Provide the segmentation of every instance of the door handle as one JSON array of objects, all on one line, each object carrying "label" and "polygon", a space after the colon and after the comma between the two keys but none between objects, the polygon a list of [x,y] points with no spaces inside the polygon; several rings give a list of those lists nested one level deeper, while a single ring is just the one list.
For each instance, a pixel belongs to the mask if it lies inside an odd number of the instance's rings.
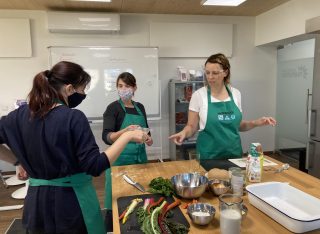
[{"label": "door handle", "polygon": [[310,123],[310,135],[311,137],[314,136],[312,137],[316,136],[316,126],[317,114],[317,110],[313,109],[311,110]]},{"label": "door handle", "polygon": [[309,141],[307,145],[306,159],[306,163],[305,168],[308,170],[313,168],[313,162],[315,151],[315,143],[310,141]]},{"label": "door handle", "polygon": [[309,100],[310,98],[308,97],[312,96],[312,92],[311,94],[309,89],[307,89],[307,93],[306,104],[306,119],[305,123],[308,124],[309,118]]}]

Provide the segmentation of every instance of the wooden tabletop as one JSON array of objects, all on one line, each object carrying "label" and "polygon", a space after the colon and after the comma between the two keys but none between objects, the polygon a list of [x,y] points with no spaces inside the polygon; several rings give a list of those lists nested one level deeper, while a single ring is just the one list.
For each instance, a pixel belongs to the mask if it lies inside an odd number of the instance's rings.
[{"label": "wooden tabletop", "polygon": [[[153,163],[143,165],[121,166],[112,168],[113,178],[113,196],[114,226],[114,234],[119,233],[118,212],[116,201],[118,197],[135,195],[141,193],[133,187],[124,182],[120,174],[126,171],[132,178],[140,182],[146,189],[151,179],[160,176],[168,178],[176,174],[189,171],[190,166],[187,161],[173,161],[175,162]],[[270,181],[290,182],[291,185],[320,199],[320,180],[296,169],[292,168],[279,174],[275,174],[269,171],[264,171],[263,178],[263,182]],[[291,233],[282,226],[249,204],[247,197],[245,194],[244,201],[249,210],[248,214],[242,225],[242,233],[272,233],[276,234],[281,233]],[[0,211],[0,234],[4,233],[14,218],[21,218],[23,209],[10,211]],[[0,187],[0,206],[23,204],[23,200],[16,200],[10,197],[15,190],[23,186],[11,186],[7,189]],[[182,211],[191,225],[190,233],[219,233],[219,212],[217,212],[213,221],[210,225],[203,228],[196,227],[191,224],[189,217],[185,214],[185,210]],[[102,175],[94,178],[94,182],[101,206],[103,208],[104,192],[104,172]],[[199,199],[202,202],[208,202],[214,205],[218,211],[218,198],[207,192]],[[310,232],[311,234],[320,233],[320,230]],[[271,160],[281,165],[281,163],[271,158]],[[185,202],[189,200],[181,200]]]},{"label": "wooden tabletop", "polygon": [[[113,208],[114,228],[114,233],[120,233],[119,221],[117,222],[119,216],[117,204],[117,198],[127,196],[143,194],[138,190],[124,181],[121,176],[124,172],[147,188],[149,183],[153,178],[161,176],[168,179],[177,174],[187,172],[189,171],[190,165],[188,161],[171,161],[173,162],[153,163],[136,165],[112,167]],[[320,199],[320,180],[296,169],[292,168],[288,170],[276,174],[272,171],[263,171],[263,177],[262,182],[274,181],[285,182],[289,182],[291,186],[295,187]],[[292,233],[249,203],[247,193],[243,197],[244,203],[248,208],[248,213],[242,224],[242,233]],[[219,222],[219,211],[218,198],[209,192],[205,192],[198,200],[201,202],[211,203],[215,207],[217,211],[213,221],[207,226],[194,226],[186,213],[186,210],[182,209],[183,213],[190,224],[190,233],[220,233]],[[279,168],[282,163],[273,159],[267,158],[279,164],[274,168]],[[320,230],[316,230],[308,233],[320,233]],[[182,199],[182,203],[191,201],[190,200]]]}]

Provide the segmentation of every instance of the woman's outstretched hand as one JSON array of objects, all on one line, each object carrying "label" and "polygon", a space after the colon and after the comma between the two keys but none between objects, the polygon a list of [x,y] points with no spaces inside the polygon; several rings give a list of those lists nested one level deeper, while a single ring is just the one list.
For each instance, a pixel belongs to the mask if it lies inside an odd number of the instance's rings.
[{"label": "woman's outstretched hand", "polygon": [[173,140],[174,143],[178,145],[181,145],[184,140],[186,137],[186,135],[184,131],[181,131],[181,132],[174,134],[170,136],[169,135],[169,139]]},{"label": "woman's outstretched hand", "polygon": [[268,125],[275,126],[276,124],[276,120],[272,117],[262,117],[254,121],[256,126],[264,126]]}]

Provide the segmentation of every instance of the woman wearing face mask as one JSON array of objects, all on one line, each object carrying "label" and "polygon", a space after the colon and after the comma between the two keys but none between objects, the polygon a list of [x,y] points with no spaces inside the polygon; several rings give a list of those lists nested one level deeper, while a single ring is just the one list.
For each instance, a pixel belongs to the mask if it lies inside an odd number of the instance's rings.
[{"label": "woman wearing face mask", "polygon": [[[124,72],[119,75],[116,82],[118,93],[120,98],[109,105],[103,115],[103,128],[102,139],[106,144],[111,145],[123,134],[138,127],[148,128],[148,125],[144,106],[140,103],[132,100],[134,93],[137,89],[136,80],[132,74],[128,72]],[[144,144],[137,144],[131,141],[126,147],[119,158],[111,165],[126,165],[143,163],[147,163],[147,156]],[[112,208],[111,184],[110,169],[106,170],[106,191],[105,206],[108,210]],[[145,143],[150,146],[154,143],[149,132],[148,138],[147,138]]]},{"label": "woman wearing face mask", "polygon": [[[77,64],[63,61],[53,66],[51,70],[41,72],[34,77],[32,89],[29,94],[29,103],[8,114],[0,120],[0,144],[6,144],[29,175],[29,181],[30,185],[25,199],[23,215],[23,226],[27,229],[27,233],[76,233],[105,234],[105,229],[99,203],[94,189],[92,185],[92,176],[98,176],[109,167],[117,158],[128,142],[134,142],[143,143],[147,136],[141,130],[129,131],[121,135],[113,145],[101,153],[96,143],[87,119],[81,111],[71,108],[80,104],[86,98],[85,89],[92,78]],[[10,157],[10,151],[6,150],[6,154]]]}]

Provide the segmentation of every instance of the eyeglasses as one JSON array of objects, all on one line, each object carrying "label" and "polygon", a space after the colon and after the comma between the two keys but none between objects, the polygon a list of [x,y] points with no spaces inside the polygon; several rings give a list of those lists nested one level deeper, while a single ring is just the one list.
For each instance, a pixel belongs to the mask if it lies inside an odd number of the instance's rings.
[{"label": "eyeglasses", "polygon": [[205,75],[207,76],[212,75],[218,75],[223,72],[225,71],[223,70],[219,70],[221,71],[210,71],[212,72],[208,71],[205,71]]}]

